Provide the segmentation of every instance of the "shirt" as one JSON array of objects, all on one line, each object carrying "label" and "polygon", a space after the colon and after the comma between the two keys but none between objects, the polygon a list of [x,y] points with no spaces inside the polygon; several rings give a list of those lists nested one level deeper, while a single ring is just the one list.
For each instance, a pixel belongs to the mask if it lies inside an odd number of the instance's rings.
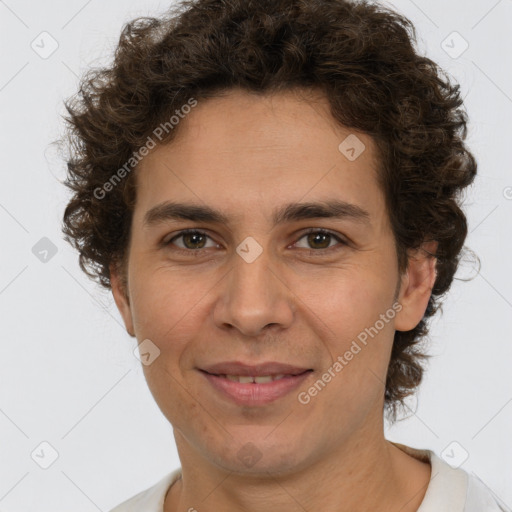
[{"label": "shirt", "polygon": [[[474,476],[469,474],[461,468],[454,469],[431,450],[417,449],[397,443],[391,443],[412,456],[431,465],[431,477],[423,500],[417,512],[506,512],[498,503],[488,489]],[[113,509],[109,512],[163,512],[164,499],[169,488],[181,475],[181,467],[168,474],[151,487],[137,494]]]}]

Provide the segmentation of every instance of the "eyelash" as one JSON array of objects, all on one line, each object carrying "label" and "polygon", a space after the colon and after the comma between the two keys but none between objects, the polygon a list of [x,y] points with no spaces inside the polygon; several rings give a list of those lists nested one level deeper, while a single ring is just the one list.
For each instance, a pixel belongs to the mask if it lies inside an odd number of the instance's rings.
[{"label": "eyelash", "polygon": [[[346,246],[349,244],[336,234],[328,230],[320,228],[310,228],[298,238],[296,243],[306,236],[313,233],[317,234],[328,235],[332,237],[340,243],[336,246],[330,247],[323,249],[302,249],[312,256],[322,256],[333,251],[339,250],[342,246]],[[171,245],[176,240],[187,234],[197,234],[211,239],[210,235],[203,231],[196,229],[187,229],[181,231],[176,235],[167,241],[163,241],[163,245],[167,247]],[[179,253],[189,255],[192,253],[197,253],[201,254],[203,251],[211,248],[201,249],[190,249],[174,248],[173,250]]]}]

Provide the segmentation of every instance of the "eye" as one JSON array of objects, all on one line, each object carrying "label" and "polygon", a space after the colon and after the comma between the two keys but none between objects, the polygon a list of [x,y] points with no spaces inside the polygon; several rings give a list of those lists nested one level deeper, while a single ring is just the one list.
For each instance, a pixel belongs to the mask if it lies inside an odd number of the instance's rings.
[{"label": "eye", "polygon": [[[337,245],[345,246],[348,243],[332,232],[322,229],[312,228],[301,236],[292,246],[308,250],[310,254],[316,253],[316,255],[325,254],[325,252],[338,249]],[[190,254],[192,252],[200,252],[204,249],[219,247],[211,238],[208,234],[202,231],[194,229],[188,229],[180,232],[176,235],[168,240],[163,241],[163,246],[175,246],[177,251]],[[307,246],[300,247],[300,242],[303,238]],[[211,245],[207,245],[209,239]]]},{"label": "eye", "polygon": [[[167,241],[164,241],[164,245],[177,245],[178,249],[182,249],[185,251],[190,251],[199,250],[207,248],[217,246],[219,244],[214,243],[208,247],[206,245],[207,239],[212,239],[207,234],[201,231],[191,229],[182,231],[177,235]],[[176,243],[176,241],[182,239],[181,243],[182,245]]]},{"label": "eye", "polygon": [[329,231],[321,229],[315,229],[313,228],[300,237],[298,242],[295,243],[294,246],[298,246],[300,240],[305,239],[308,246],[302,248],[308,249],[312,252],[318,252],[322,250],[331,249],[337,244],[331,245],[331,243],[336,241],[342,245],[347,245],[345,241],[340,238],[340,237]]}]

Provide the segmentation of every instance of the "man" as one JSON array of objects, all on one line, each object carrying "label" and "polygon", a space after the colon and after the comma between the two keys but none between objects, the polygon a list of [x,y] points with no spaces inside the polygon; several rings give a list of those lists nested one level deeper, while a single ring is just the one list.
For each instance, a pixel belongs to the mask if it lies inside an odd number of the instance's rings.
[{"label": "man", "polygon": [[183,512],[294,510],[437,512],[500,511],[499,505],[476,479],[451,467],[429,450],[419,450],[387,441],[383,432],[383,412],[394,418],[399,407],[421,382],[423,352],[418,348],[441,296],[450,286],[468,229],[458,196],[474,179],[477,164],[464,144],[466,121],[458,91],[431,61],[414,52],[412,26],[401,16],[372,4],[325,0],[309,1],[194,0],[180,4],[164,19],[138,19],[125,27],[111,69],[100,70],[83,82],[80,95],[67,104],[76,149],[69,161],[68,185],[74,192],[64,216],[66,238],[79,249],[81,267],[112,292],[129,334],[138,340],[145,376],[156,403],[172,425],[182,466],[114,511]]}]

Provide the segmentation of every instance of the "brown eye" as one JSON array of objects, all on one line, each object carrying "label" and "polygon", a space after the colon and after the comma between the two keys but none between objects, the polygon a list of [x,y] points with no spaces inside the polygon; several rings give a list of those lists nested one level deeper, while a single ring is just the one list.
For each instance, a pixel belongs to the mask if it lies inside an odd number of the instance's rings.
[{"label": "brown eye", "polygon": [[[340,244],[345,245],[345,242],[339,237],[330,232],[324,230],[320,230],[312,230],[303,235],[299,240],[306,239],[307,247],[300,247],[306,249],[315,250],[330,249],[337,244],[331,245],[331,244],[336,241]],[[296,245],[300,242],[298,242],[294,245]]]},{"label": "brown eye", "polygon": [[[165,243],[165,245],[175,245],[179,248],[184,250],[188,250],[192,251],[206,248],[207,241],[210,237],[205,233],[200,231],[194,230],[186,230],[188,231],[183,231]],[[181,239],[182,241],[180,244],[175,242]]]},{"label": "brown eye", "polygon": [[314,248],[318,248],[323,249],[329,247],[331,239],[331,235],[323,233],[313,233],[307,235],[307,239],[309,244]]},{"label": "brown eye", "polygon": [[194,249],[203,248],[205,244],[205,236],[199,233],[189,233],[182,235],[182,238],[185,246],[190,249]]}]

